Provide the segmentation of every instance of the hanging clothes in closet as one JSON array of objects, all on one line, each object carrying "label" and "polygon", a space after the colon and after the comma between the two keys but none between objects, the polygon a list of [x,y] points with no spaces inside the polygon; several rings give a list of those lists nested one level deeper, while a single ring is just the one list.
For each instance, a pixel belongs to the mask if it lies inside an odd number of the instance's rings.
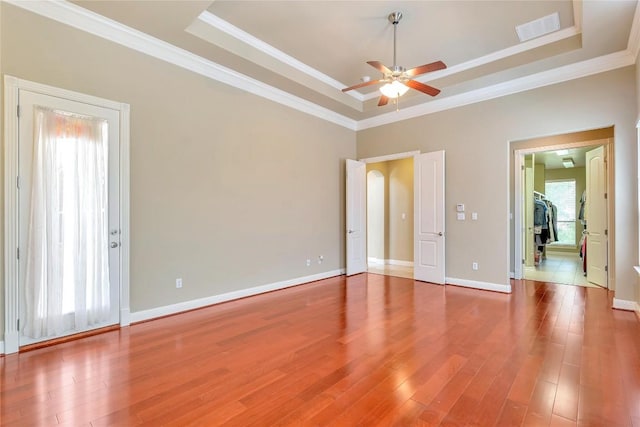
[{"label": "hanging clothes in closet", "polygon": [[541,193],[534,192],[534,241],[536,246],[534,254],[534,262],[537,266],[541,259],[546,244],[552,243],[558,241],[557,234],[557,207]]}]

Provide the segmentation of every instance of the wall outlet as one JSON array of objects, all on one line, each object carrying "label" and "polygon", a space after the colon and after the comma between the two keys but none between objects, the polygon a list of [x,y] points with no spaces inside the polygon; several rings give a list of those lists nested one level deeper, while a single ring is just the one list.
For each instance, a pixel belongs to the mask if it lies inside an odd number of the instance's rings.
[{"label": "wall outlet", "polygon": [[472,269],[474,270],[478,270],[478,264],[477,262],[473,262],[472,265]]},{"label": "wall outlet", "polygon": [[176,281],[176,288],[182,288],[183,283],[182,282],[182,278],[177,278]]},{"label": "wall outlet", "polygon": [[322,264],[322,263],[324,259],[323,255],[319,255],[318,258],[318,264]]},{"label": "wall outlet", "polygon": [[307,259],[306,262],[306,266],[310,266],[311,264],[311,259]]}]

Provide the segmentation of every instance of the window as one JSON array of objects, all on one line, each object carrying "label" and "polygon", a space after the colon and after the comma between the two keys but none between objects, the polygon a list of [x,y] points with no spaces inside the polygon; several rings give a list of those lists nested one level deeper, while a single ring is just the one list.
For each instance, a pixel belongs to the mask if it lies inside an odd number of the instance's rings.
[{"label": "window", "polygon": [[551,201],[557,208],[557,217],[558,241],[554,244],[561,245],[576,245],[576,180],[570,180],[545,181],[545,192],[547,199]]}]

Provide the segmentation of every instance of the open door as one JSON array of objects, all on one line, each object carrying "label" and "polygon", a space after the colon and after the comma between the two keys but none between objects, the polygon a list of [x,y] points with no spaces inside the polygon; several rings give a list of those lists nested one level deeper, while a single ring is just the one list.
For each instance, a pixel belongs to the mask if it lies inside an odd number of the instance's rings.
[{"label": "open door", "polygon": [[445,211],[444,200],[445,188],[444,151],[431,152],[414,156],[414,252],[414,279],[439,284],[445,284],[445,224],[444,217]]},{"label": "open door", "polygon": [[347,276],[365,272],[367,268],[366,222],[366,163],[346,159],[346,251],[347,255],[346,264],[346,272]]},{"label": "open door", "polygon": [[587,271],[587,281],[607,288],[607,266],[608,262],[607,239],[607,203],[606,194],[607,188],[606,173],[606,162],[604,145],[586,153],[586,199],[585,212],[587,236],[587,249],[586,253]]},{"label": "open door", "polygon": [[525,156],[524,175],[524,181],[525,185],[524,194],[524,216],[525,220],[524,243],[525,266],[530,267],[534,267],[534,214],[533,216],[534,208],[534,154],[529,154]]}]

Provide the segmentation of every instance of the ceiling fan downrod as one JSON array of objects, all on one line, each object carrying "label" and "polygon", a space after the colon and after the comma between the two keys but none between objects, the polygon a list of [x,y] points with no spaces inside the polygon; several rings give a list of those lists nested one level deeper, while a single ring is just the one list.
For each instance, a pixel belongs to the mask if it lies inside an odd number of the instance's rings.
[{"label": "ceiling fan downrod", "polygon": [[403,16],[401,12],[393,12],[387,16],[390,23],[392,23],[394,31],[393,57],[393,71],[395,72],[397,67],[396,56],[396,36],[397,26]]}]

